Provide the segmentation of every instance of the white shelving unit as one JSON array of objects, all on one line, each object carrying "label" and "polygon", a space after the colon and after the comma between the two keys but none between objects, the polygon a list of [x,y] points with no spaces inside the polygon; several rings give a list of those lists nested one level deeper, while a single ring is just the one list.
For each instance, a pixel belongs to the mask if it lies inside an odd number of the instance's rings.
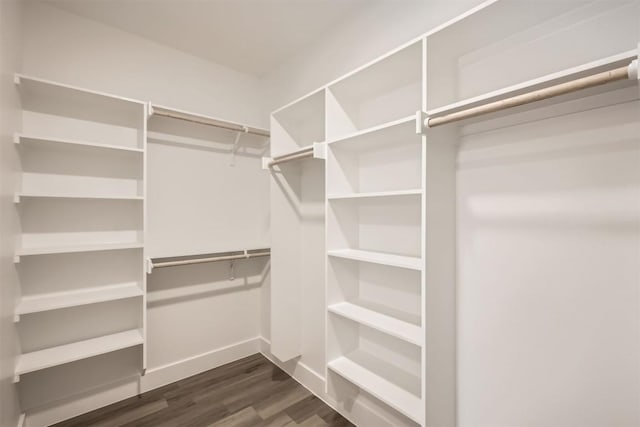
[{"label": "white shelving unit", "polygon": [[[272,253],[271,263],[270,328],[271,351],[279,360],[287,361],[302,354],[303,340],[302,332],[303,316],[302,310],[304,298],[322,298],[324,283],[324,264],[318,260],[324,260],[324,202],[325,198],[324,179],[324,161],[310,161],[300,159],[281,163],[270,168],[271,243]],[[300,99],[272,113],[271,120],[271,158],[287,154],[313,150],[315,158],[325,158],[325,90],[320,90]]]},{"label": "white shelving unit", "polygon": [[425,320],[426,257],[425,252],[426,180],[429,172],[425,167],[426,147],[423,136],[416,134],[416,112],[423,106],[423,39],[402,47],[333,83],[327,89],[327,173],[326,224],[327,230],[326,329],[327,391],[340,400],[353,398],[354,389],[369,394],[407,418],[407,423],[424,424],[426,405],[423,378],[426,373],[424,352],[427,340]]},{"label": "white shelving unit", "polygon": [[[14,138],[22,166],[22,175],[15,195],[21,230],[16,246],[15,259],[21,282],[21,294],[15,310],[15,320],[20,322],[19,330],[23,353],[18,359],[15,378],[64,364],[144,344],[145,334],[145,302],[146,278],[144,272],[146,141],[146,104],[138,101],[17,74],[15,81],[21,94],[23,130]],[[99,306],[98,317],[93,319],[83,307],[92,304]],[[81,318],[54,314],[65,310],[74,310]],[[95,325],[95,329],[74,328],[71,322]],[[44,326],[43,321],[55,333],[41,334]],[[141,371],[145,368],[144,345],[140,360]],[[113,309],[113,316],[105,311]]]}]

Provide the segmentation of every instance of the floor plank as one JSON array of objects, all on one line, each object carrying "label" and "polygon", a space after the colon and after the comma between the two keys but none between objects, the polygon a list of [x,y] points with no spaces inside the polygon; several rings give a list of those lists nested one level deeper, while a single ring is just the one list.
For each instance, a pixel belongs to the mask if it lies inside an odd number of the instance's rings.
[{"label": "floor plank", "polygon": [[284,427],[302,426],[307,427],[347,427],[354,426],[259,353],[220,367],[176,382],[57,424],[54,427]]}]

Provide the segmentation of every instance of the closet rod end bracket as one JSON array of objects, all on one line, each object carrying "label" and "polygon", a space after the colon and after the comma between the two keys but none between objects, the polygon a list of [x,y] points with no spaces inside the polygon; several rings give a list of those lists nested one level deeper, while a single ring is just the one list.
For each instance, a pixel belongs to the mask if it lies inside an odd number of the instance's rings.
[{"label": "closet rod end bracket", "polygon": [[416,113],[416,134],[420,135],[424,135],[425,134],[425,130],[429,128],[429,118],[426,112],[419,110]]},{"label": "closet rod end bracket", "polygon": [[635,59],[629,64],[628,69],[628,76],[630,80],[640,80],[640,75],[638,71],[638,69],[639,59]]},{"label": "closet rod end bracket", "polygon": [[272,159],[273,158],[267,157],[262,157],[262,170],[269,170],[269,164],[271,163]]},{"label": "closet rod end bracket", "polygon": [[154,266],[151,258],[147,258],[146,263],[146,270],[147,274],[152,274]]}]

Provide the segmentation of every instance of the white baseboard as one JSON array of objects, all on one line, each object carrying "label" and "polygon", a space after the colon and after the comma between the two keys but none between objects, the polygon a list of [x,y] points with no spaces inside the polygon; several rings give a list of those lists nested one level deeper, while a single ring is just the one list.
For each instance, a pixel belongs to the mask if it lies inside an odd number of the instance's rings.
[{"label": "white baseboard", "polygon": [[176,381],[223,365],[259,352],[260,348],[260,338],[256,337],[165,365],[149,369],[144,376],[127,379],[117,383],[101,387],[81,395],[73,396],[30,411],[26,415],[26,422],[29,427],[38,427],[47,426],[117,402]]},{"label": "white baseboard", "polygon": [[336,401],[333,397],[326,393],[325,387],[326,383],[325,378],[303,363],[298,361],[292,363],[288,362],[284,363],[280,361],[270,353],[270,342],[261,336],[260,341],[260,352],[273,363],[288,374],[304,387],[351,422],[357,426],[376,427],[397,427],[407,425],[404,417],[400,418],[396,418],[392,416],[387,417],[383,415],[377,410],[365,403],[366,399],[358,399],[346,403]]},{"label": "white baseboard", "polygon": [[141,379],[141,388],[143,392],[149,391],[167,384],[189,377],[257,353],[260,351],[260,338],[256,337],[251,339],[240,342],[218,349],[204,353],[154,368],[148,369],[145,375]]}]

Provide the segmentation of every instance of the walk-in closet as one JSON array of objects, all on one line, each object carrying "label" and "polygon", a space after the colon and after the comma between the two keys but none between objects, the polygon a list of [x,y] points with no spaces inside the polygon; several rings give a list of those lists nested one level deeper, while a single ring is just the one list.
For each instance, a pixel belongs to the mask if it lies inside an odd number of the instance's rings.
[{"label": "walk-in closet", "polygon": [[269,427],[640,427],[640,0],[197,0],[2,0],[0,10],[0,427]]}]

